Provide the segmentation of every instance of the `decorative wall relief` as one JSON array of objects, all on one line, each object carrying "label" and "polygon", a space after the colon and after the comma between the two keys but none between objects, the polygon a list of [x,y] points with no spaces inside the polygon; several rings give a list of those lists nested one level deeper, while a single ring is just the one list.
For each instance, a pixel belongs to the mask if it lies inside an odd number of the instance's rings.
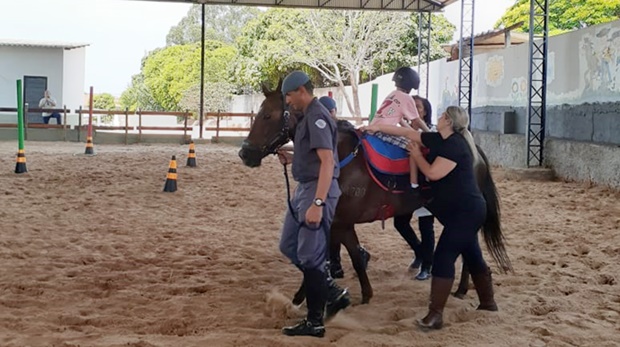
[{"label": "decorative wall relief", "polygon": [[528,93],[527,88],[528,90],[528,80],[524,77],[519,77],[517,78],[513,78],[512,80],[510,94],[511,98],[515,101],[521,101],[526,100]]},{"label": "decorative wall relief", "polygon": [[485,76],[486,83],[490,86],[494,87],[498,87],[502,84],[504,77],[504,60],[503,56],[498,55],[494,55],[487,60]]},{"label": "decorative wall relief", "polygon": [[620,92],[620,29],[608,27],[603,27],[596,31],[595,35],[585,34],[580,41],[580,58],[582,69],[582,78],[584,83],[583,96],[596,95],[608,95]]}]

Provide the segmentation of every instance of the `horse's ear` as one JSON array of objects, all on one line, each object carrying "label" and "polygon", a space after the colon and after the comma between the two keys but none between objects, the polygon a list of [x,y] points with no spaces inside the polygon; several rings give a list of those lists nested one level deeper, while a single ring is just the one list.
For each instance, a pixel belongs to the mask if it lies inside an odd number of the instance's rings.
[{"label": "horse's ear", "polygon": [[283,80],[282,78],[279,78],[278,86],[277,87],[276,92],[281,92],[282,88]]},{"label": "horse's ear", "polygon": [[271,92],[268,87],[265,83],[261,83],[261,88],[264,95],[266,96],[271,93]]}]

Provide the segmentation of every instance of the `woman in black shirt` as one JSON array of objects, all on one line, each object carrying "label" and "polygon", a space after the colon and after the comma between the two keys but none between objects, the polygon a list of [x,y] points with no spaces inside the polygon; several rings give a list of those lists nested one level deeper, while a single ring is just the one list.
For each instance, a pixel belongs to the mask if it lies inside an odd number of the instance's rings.
[{"label": "woman in black shirt", "polygon": [[[462,255],[464,263],[468,266],[480,301],[478,309],[496,311],[497,307],[494,298],[490,272],[482,256],[477,234],[486,219],[486,203],[478,187],[474,172],[475,165],[480,159],[471,134],[467,129],[469,118],[465,110],[457,106],[450,106],[439,119],[437,126],[438,133],[422,133],[409,129],[391,126],[373,126],[364,128],[370,132],[379,131],[399,136],[407,136],[410,140],[410,159],[415,161],[418,167],[431,182],[433,199],[429,203],[428,208],[444,227],[435,251],[433,264],[429,313],[417,323],[423,328],[440,329],[443,324],[442,315],[445,304],[450,294],[455,274],[455,262],[458,256]],[[420,144],[429,147],[436,157],[430,164],[423,156],[420,150]]]}]

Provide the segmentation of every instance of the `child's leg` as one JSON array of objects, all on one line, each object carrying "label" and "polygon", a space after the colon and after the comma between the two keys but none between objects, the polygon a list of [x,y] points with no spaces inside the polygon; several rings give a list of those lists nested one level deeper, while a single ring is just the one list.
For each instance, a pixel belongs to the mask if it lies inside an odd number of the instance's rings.
[{"label": "child's leg", "polygon": [[418,186],[418,171],[417,166],[413,158],[409,158],[410,174],[410,179],[411,187],[413,188],[417,188]]}]

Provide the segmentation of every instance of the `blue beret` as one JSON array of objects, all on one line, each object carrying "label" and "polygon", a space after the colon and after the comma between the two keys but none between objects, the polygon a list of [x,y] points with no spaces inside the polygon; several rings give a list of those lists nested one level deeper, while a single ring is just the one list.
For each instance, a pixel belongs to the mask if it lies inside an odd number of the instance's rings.
[{"label": "blue beret", "polygon": [[333,110],[337,108],[335,100],[328,96],[324,96],[320,98],[319,99],[318,101],[329,111]]},{"label": "blue beret", "polygon": [[301,71],[294,71],[286,76],[283,82],[281,90],[282,94],[286,94],[297,89],[305,84],[310,81],[309,76],[305,73]]}]

